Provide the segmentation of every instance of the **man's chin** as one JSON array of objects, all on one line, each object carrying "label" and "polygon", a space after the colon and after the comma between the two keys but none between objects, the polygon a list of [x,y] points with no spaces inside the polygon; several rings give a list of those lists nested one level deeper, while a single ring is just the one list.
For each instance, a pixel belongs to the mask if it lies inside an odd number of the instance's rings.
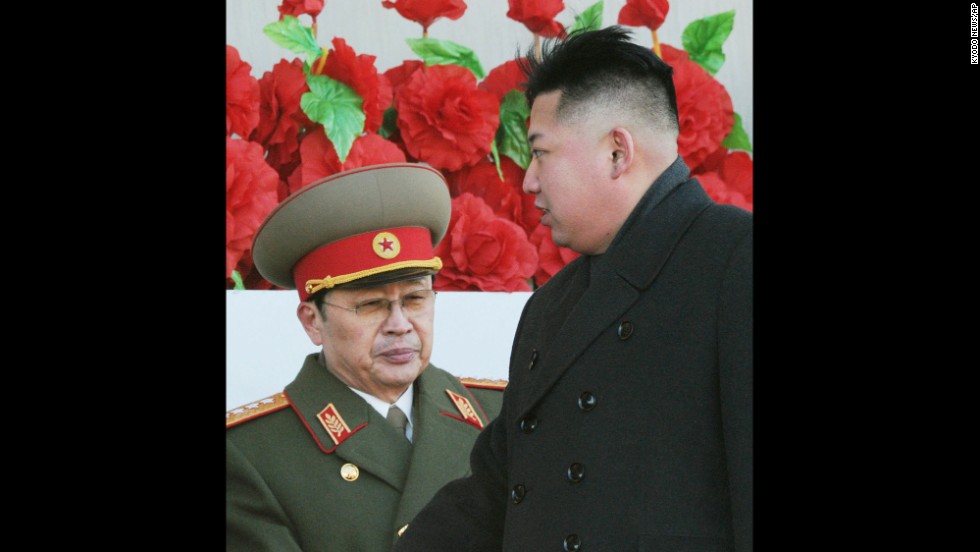
[{"label": "man's chin", "polygon": [[386,382],[392,385],[406,385],[410,384],[420,375],[424,368],[416,355],[412,360],[405,362],[393,362],[386,360],[381,361],[378,366],[383,374]]}]

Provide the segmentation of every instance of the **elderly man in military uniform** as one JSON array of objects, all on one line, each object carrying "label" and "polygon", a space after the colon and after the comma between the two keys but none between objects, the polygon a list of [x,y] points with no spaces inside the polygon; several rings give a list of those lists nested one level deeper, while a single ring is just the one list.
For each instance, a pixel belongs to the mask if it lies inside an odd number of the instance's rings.
[{"label": "elderly man in military uniform", "polygon": [[469,474],[468,455],[477,435],[499,413],[504,383],[462,379],[430,364],[436,293],[432,288],[433,276],[443,264],[432,252],[447,230],[451,209],[448,187],[440,172],[424,165],[402,163],[363,167],[327,177],[289,196],[270,214],[256,233],[252,249],[256,268],[271,283],[299,291],[297,316],[309,338],[322,351],[308,355],[297,376],[282,392],[229,412],[226,417],[227,550],[232,551],[388,551],[403,528],[444,483]]}]

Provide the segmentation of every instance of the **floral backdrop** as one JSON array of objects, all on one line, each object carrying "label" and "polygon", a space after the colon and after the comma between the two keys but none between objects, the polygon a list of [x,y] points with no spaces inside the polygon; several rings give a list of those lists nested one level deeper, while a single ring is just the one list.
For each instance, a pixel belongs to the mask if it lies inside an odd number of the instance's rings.
[{"label": "floral backdrop", "polygon": [[[266,215],[288,195],[325,176],[366,165],[393,162],[424,162],[442,171],[449,185],[453,208],[448,232],[435,251],[445,264],[433,283],[436,290],[528,291],[540,286],[579,254],[551,242],[550,230],[540,224],[533,196],[522,192],[523,175],[531,157],[525,135],[529,111],[520,86],[523,76],[513,59],[485,71],[476,52],[463,45],[428,35],[431,24],[439,20],[458,20],[468,8],[464,0],[377,0],[395,17],[403,17],[419,24],[419,36],[405,39],[418,58],[379,72],[372,54],[354,51],[341,36],[321,44],[315,20],[330,6],[326,0],[285,0],[278,6],[279,18],[262,28],[271,43],[296,55],[278,62],[257,80],[233,44],[226,45],[226,273],[228,289],[278,289],[255,271],[250,254],[251,239]],[[647,29],[653,36],[653,51],[673,67],[680,122],[679,152],[712,199],[752,210],[753,168],[751,144],[726,88],[713,77],[725,61],[723,46],[735,23],[734,9],[691,22],[685,27],[679,47],[659,42],[657,30],[669,15],[668,0],[627,0],[614,24]],[[577,28],[603,28],[601,0],[565,23],[555,19],[565,8],[563,0],[507,0],[507,18],[526,28],[537,51],[543,39],[554,38]]]}]

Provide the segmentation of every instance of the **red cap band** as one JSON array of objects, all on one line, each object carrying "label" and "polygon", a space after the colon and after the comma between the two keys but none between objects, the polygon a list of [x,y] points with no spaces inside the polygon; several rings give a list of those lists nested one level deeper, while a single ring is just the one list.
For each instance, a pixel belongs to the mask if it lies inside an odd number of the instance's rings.
[{"label": "red cap band", "polygon": [[439,269],[442,265],[441,260],[434,255],[430,230],[420,227],[402,227],[368,232],[339,240],[320,247],[309,253],[296,264],[293,271],[295,285],[302,302],[318,291],[379,273],[405,268],[418,267]]}]

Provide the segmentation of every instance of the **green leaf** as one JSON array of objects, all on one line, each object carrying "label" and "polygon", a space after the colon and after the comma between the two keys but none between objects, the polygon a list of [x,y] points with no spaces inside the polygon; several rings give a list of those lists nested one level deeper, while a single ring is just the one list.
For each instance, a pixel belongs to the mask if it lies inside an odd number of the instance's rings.
[{"label": "green leaf", "polygon": [[475,53],[470,49],[449,41],[426,38],[410,39],[405,39],[412,50],[428,65],[458,65],[471,70],[478,79],[482,79],[486,75]]},{"label": "green leaf", "polygon": [[712,75],[716,74],[725,61],[725,56],[722,50],[722,46],[732,31],[734,23],[735,11],[731,10],[691,22],[682,32],[682,46],[691,59],[699,64]]},{"label": "green leaf", "polygon": [[307,54],[310,59],[315,59],[321,55],[322,50],[316,41],[311,28],[303,26],[296,17],[288,15],[281,21],[268,24],[263,28],[263,32],[276,44],[293,52],[301,54]]},{"label": "green leaf", "polygon": [[345,162],[354,140],[362,134],[366,118],[363,109],[363,100],[352,88],[325,75],[307,75],[307,82],[311,89],[301,97],[301,107],[310,119],[323,125],[327,136],[333,144],[341,163]]},{"label": "green leaf", "polygon": [[242,278],[240,274],[237,270],[233,270],[231,274],[231,279],[234,281],[235,285],[233,289],[238,290],[242,290],[246,289],[243,282]]},{"label": "green leaf", "polygon": [[505,180],[500,163],[500,155],[497,148],[496,142],[492,140],[491,145],[491,155],[494,161],[495,167],[499,178],[501,182],[504,182]]},{"label": "green leaf", "polygon": [[384,111],[382,124],[378,131],[379,135],[387,139],[398,131],[397,124],[397,111],[393,106],[388,108]]},{"label": "green leaf", "polygon": [[741,116],[735,112],[735,122],[729,135],[722,141],[721,145],[730,149],[743,150],[751,153],[752,149],[749,137],[743,127]]},{"label": "green leaf", "polygon": [[515,89],[505,95],[500,108],[500,122],[495,139],[495,144],[499,144],[500,152],[509,157],[525,171],[530,163],[530,146],[527,140],[527,121],[530,111],[523,93]]},{"label": "green leaf", "polygon": [[596,30],[600,29],[602,25],[603,9],[603,0],[600,0],[589,7],[580,14],[575,16],[575,21],[573,25],[565,30],[570,34],[581,29],[590,30]]}]

